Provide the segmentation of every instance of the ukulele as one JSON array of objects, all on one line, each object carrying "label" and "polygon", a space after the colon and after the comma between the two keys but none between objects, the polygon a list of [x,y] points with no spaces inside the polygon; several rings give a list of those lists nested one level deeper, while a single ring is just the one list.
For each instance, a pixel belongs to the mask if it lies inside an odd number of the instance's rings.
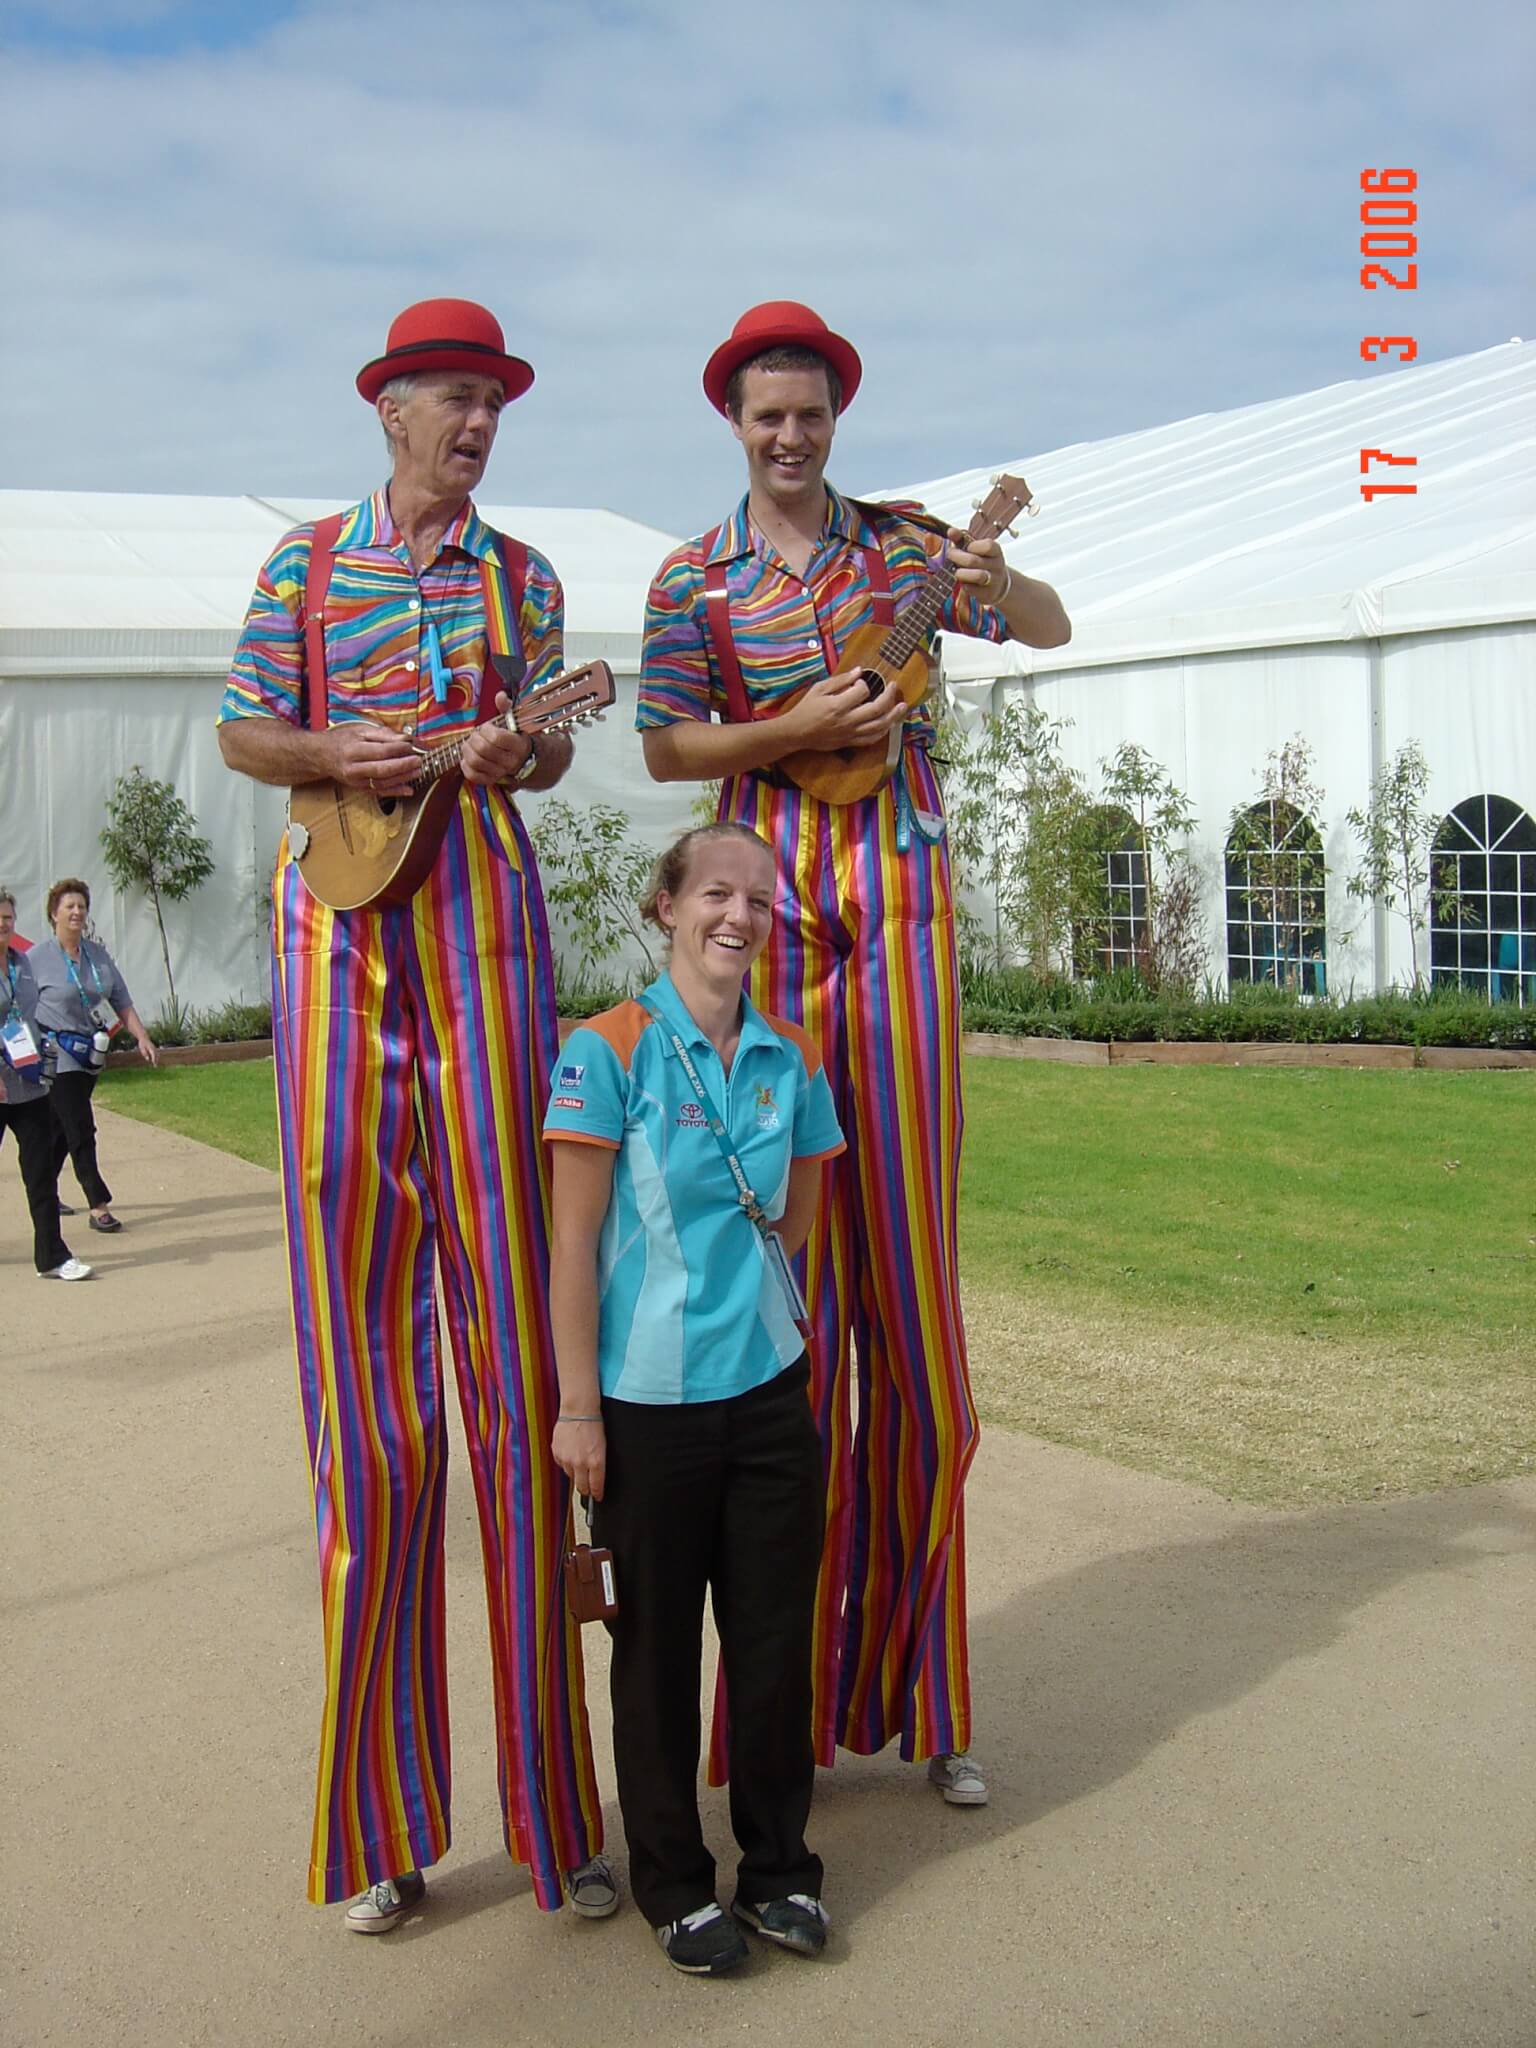
[{"label": "ukulele", "polygon": [[[426,878],[453,812],[463,780],[459,763],[469,732],[421,753],[409,795],[381,797],[364,788],[323,780],[292,787],[289,800],[288,848],[313,896],[335,911],[406,903]],[[556,677],[486,724],[532,737],[593,722],[615,698],[614,678],[608,663],[599,660]]]},{"label": "ukulele", "polygon": [[[926,641],[955,585],[955,573],[943,555],[929,571],[920,592],[888,629],[871,623],[854,630],[840,652],[839,672],[860,672],[872,699],[893,681],[910,709],[921,702],[931,683]],[[887,739],[866,745],[794,752],[774,765],[808,793],[832,804],[848,804],[873,794],[890,778],[900,759],[903,724],[898,722]],[[967,530],[967,540],[993,538],[1012,530],[1012,521],[1031,506],[1032,494],[1023,479],[1005,474],[996,478],[992,491],[978,506]],[[806,695],[803,689],[786,698],[774,715],[781,715]]]}]

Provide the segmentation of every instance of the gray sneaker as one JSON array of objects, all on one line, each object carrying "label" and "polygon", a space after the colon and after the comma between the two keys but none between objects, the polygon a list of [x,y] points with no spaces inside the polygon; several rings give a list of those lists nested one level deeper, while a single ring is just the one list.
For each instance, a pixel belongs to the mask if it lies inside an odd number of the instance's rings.
[{"label": "gray sneaker", "polygon": [[425,1880],[420,1872],[412,1871],[395,1878],[377,1882],[347,1909],[346,1922],[347,1930],[363,1934],[383,1934],[396,1926],[422,1901],[426,1889]]},{"label": "gray sneaker", "polygon": [[979,1806],[988,1803],[987,1785],[978,1766],[968,1752],[955,1752],[932,1758],[928,1766],[928,1781],[939,1789],[947,1803],[963,1806]]},{"label": "gray sneaker", "polygon": [[619,1899],[618,1883],[607,1857],[595,1855],[582,1865],[566,1873],[565,1886],[567,1897],[574,1911],[580,1916],[595,1919],[607,1918],[617,1910]]}]

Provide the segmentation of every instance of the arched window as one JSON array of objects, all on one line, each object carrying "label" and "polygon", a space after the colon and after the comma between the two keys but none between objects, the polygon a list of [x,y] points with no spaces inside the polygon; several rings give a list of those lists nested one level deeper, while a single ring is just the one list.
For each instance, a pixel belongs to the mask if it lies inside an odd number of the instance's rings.
[{"label": "arched window", "polygon": [[1074,967],[1079,976],[1135,967],[1146,936],[1147,911],[1146,856],[1136,824],[1129,811],[1118,805],[1099,805],[1091,812],[1088,823],[1090,856],[1093,865],[1097,903],[1095,914],[1079,922],[1075,930]]},{"label": "arched window", "polygon": [[1237,814],[1227,842],[1225,866],[1228,970],[1229,982],[1267,982],[1308,994],[1323,995],[1326,982],[1325,862],[1320,835],[1306,814],[1281,799],[1266,799]]},{"label": "arched window", "polygon": [[1443,820],[1435,838],[1431,862],[1430,954],[1432,983],[1476,988],[1491,998],[1536,1004],[1536,821],[1514,801],[1498,795],[1481,795],[1462,802]]}]

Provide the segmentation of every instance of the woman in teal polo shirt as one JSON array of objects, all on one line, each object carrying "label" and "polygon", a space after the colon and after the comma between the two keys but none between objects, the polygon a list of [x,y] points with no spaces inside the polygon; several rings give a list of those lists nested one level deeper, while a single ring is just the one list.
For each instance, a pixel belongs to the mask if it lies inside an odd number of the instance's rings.
[{"label": "woman in teal polo shirt", "polygon": [[814,1776],[811,1736],[811,1636],[824,1515],[820,1449],[807,1398],[808,1369],[787,1262],[810,1233],[827,1159],[844,1148],[818,1053],[800,1028],[758,1012],[743,993],[743,977],[769,940],[780,883],[773,852],[749,829],[725,823],[689,832],[662,857],[642,913],[668,936],[669,968],[642,996],[592,1019],[568,1038],[555,1069],[544,1133],[553,1143],[551,1302],[562,1401],[552,1454],[595,1507],[593,1539],[613,1549],[619,1611],[610,1623],[615,1762],[634,1894],[674,1967],[714,1975],[743,1961],[746,1943],[719,1906],[697,1810],[702,1614],[708,1588],[719,1632],[731,1714],[730,1815],[740,1851],[733,1919],[792,1951],[815,1955],[825,1944],[821,1862],[804,1843]]}]

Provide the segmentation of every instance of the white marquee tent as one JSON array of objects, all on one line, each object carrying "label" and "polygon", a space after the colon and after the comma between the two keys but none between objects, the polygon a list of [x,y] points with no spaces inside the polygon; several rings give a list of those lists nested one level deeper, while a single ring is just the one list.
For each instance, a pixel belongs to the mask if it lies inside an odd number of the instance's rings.
[{"label": "white marquee tent", "polygon": [[[161,1007],[166,991],[152,916],[141,898],[121,902],[103,872],[98,835],[113,784],[133,765],[174,784],[214,847],[216,874],[188,903],[168,911],[179,995],[198,1006],[266,996],[266,885],[284,812],[284,792],[260,787],[224,769],[213,725],[235,640],[259,565],[284,530],[339,508],[330,502],[0,490],[0,879],[17,894],[22,932],[43,936],[43,896],[55,876],[78,872],[93,886],[93,922],[120,963],[146,1018]],[[586,730],[562,794],[579,807],[600,799],[625,805],[638,838],[659,845],[687,820],[688,791],[652,785],[636,768],[632,723],[645,590],[672,537],[604,510],[485,506],[489,522],[524,538],[554,561],[565,582],[569,660],[608,659],[620,694],[602,726]]]},{"label": "white marquee tent", "polygon": [[[1374,772],[1409,738],[1421,743],[1431,769],[1430,800],[1442,816],[1484,797],[1503,797],[1530,819],[1536,796],[1536,343],[1514,342],[1470,355],[998,465],[1026,477],[1041,511],[1004,544],[1014,565],[1057,586],[1074,621],[1072,643],[1050,651],[948,638],[944,671],[963,715],[998,708],[1019,692],[1070,724],[1064,755],[1089,778],[1123,739],[1145,746],[1194,801],[1214,974],[1226,972],[1222,857],[1233,808],[1254,802],[1266,756],[1299,732],[1309,741],[1328,807],[1316,823],[1328,865],[1326,985],[1378,986],[1413,975],[1401,919],[1365,915],[1343,888],[1353,852],[1344,813],[1365,801]],[[1494,871],[1483,915],[1513,927],[1530,1000],[1536,993],[1536,837],[1517,827],[1531,853]],[[978,470],[875,495],[914,497],[963,527],[994,473]],[[1415,494],[1362,499],[1361,482],[1415,482]],[[1373,462],[1361,477],[1363,448],[1417,458],[1413,467]]]},{"label": "white marquee tent", "polygon": [[[1364,916],[1343,890],[1352,850],[1343,814],[1365,799],[1374,771],[1408,738],[1419,740],[1431,765],[1431,800],[1445,816],[1493,797],[1528,821],[1536,792],[1536,344],[1517,344],[1000,465],[1026,475],[1042,510],[1008,546],[1013,561],[1059,587],[1075,622],[1071,645],[1049,652],[950,639],[945,672],[963,712],[997,708],[1020,692],[1068,720],[1067,756],[1089,777],[1123,739],[1144,745],[1194,801],[1214,974],[1226,970],[1222,854],[1233,809],[1253,801],[1266,756],[1299,732],[1310,742],[1327,807],[1315,820],[1328,867],[1324,978],[1331,989],[1408,980],[1413,969],[1400,919]],[[117,777],[135,763],[175,784],[216,846],[216,877],[171,918],[186,998],[201,1005],[265,993],[265,886],[283,801],[223,769],[211,723],[257,565],[285,528],[335,507],[320,502],[0,491],[0,877],[17,892],[26,932],[36,936],[48,879],[74,870],[99,883],[102,806]],[[690,792],[648,783],[630,730],[645,586],[670,536],[603,511],[486,507],[487,516],[546,551],[566,579],[569,656],[611,661],[621,693],[606,726],[585,735],[566,795],[623,805],[638,839],[656,845],[686,820]],[[165,994],[152,923],[143,902],[120,903],[105,884],[96,889],[96,921],[150,1013]],[[1468,843],[1493,925],[1513,923],[1522,974],[1536,967],[1536,850],[1479,871]],[[990,474],[978,471],[899,489],[964,525]],[[1359,468],[1362,447],[1415,456],[1416,466]],[[1415,494],[1362,501],[1359,484],[1413,480]]]}]

